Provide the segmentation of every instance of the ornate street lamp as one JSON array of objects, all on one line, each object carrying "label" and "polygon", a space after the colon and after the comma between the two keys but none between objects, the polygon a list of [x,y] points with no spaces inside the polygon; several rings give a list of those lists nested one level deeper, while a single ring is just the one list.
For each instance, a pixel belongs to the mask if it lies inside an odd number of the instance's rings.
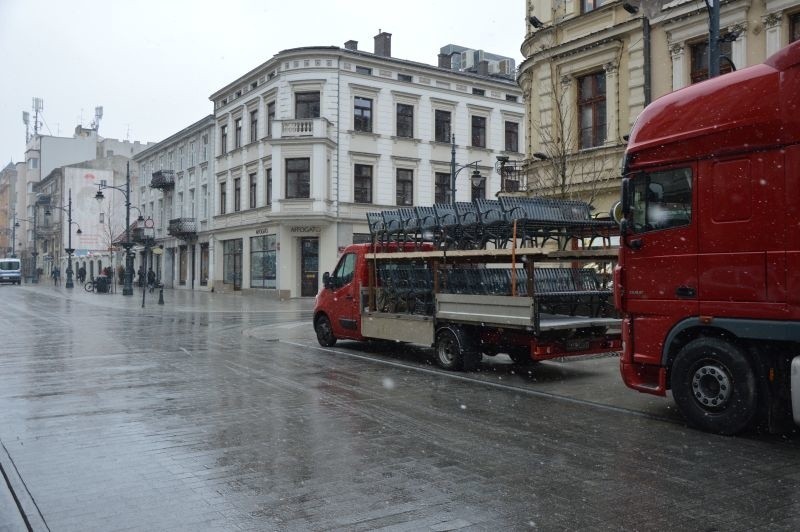
[{"label": "ornate street lamp", "polygon": [[98,184],[98,191],[94,198],[100,202],[105,198],[102,192],[103,189],[115,189],[123,194],[125,198],[126,214],[126,241],[121,244],[125,250],[126,265],[123,289],[123,295],[132,296],[133,294],[132,280],[133,274],[133,256],[130,250],[134,245],[130,237],[130,211],[131,207],[130,196],[130,164],[128,161],[126,172],[126,184],[125,188],[118,187],[101,183]]},{"label": "ornate street lamp", "polygon": [[453,134],[451,137],[451,202],[454,206],[456,202],[456,176],[464,169],[474,167],[471,177],[472,188],[478,188],[485,180],[478,169],[478,165],[481,161],[480,160],[461,165],[456,164],[455,136]]},{"label": "ornate street lamp", "polygon": [[[68,209],[56,206],[51,206],[48,208],[54,208],[66,212],[68,216],[68,245],[65,251],[68,256],[68,263],[66,273],[67,277],[66,279],[65,288],[74,288],[73,276],[72,259],[75,250],[72,248],[71,237],[72,232],[71,228],[73,224],[78,225],[76,233],[78,235],[82,234],[80,227],[77,223],[72,221],[72,212],[71,189],[69,189]],[[50,211],[46,210],[45,215],[50,215]]]}]

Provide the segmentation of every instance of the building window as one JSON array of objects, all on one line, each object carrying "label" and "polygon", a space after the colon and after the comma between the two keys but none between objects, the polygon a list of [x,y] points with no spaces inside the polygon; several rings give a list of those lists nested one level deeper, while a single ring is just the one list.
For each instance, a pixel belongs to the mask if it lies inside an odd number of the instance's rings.
[{"label": "building window", "polygon": [[304,92],[302,93],[297,93],[295,97],[295,119],[306,119],[319,118],[320,114],[320,92]]},{"label": "building window", "polygon": [[275,119],[275,101],[267,103],[267,128],[266,135],[271,138],[272,135],[272,125]]},{"label": "building window", "polygon": [[472,116],[471,120],[472,124],[471,126],[472,140],[471,145],[474,147],[486,148],[486,118],[481,116]]},{"label": "building window", "polygon": [[414,107],[413,105],[403,104],[397,104],[397,137],[413,138]]},{"label": "building window", "polygon": [[241,147],[242,143],[242,119],[238,117],[235,121],[235,148]]},{"label": "building window", "polygon": [[362,132],[372,132],[372,106],[373,102],[371,99],[360,97],[354,97],[354,130]]},{"label": "building window", "polygon": [[506,101],[514,102],[518,102],[518,97],[515,95],[506,94],[505,97]]},{"label": "building window", "polygon": [[409,82],[413,82],[413,76],[405,74],[398,73],[397,76],[398,81]]},{"label": "building window", "polygon": [[578,78],[578,104],[580,125],[579,148],[583,149],[600,146],[606,141],[606,97],[605,74],[601,71]]},{"label": "building window", "polygon": [[250,143],[258,141],[258,111],[252,111],[250,114]]},{"label": "building window", "polygon": [[268,168],[266,171],[266,200],[265,205],[272,205],[272,168]]},{"label": "building window", "polygon": [[207,189],[208,191],[207,185],[202,185],[201,188],[202,202],[202,206],[201,217],[205,219],[208,215],[208,196]]},{"label": "building window", "polygon": [[209,264],[209,243],[201,243],[200,246],[200,279],[199,281],[201,286],[207,286],[208,282]]},{"label": "building window", "polygon": [[178,150],[178,155],[179,165],[178,170],[183,170],[184,168],[184,150],[181,146]]},{"label": "building window", "polygon": [[451,177],[450,173],[436,172],[435,175],[435,203],[443,203],[441,204],[451,203]]},{"label": "building window", "polygon": [[[696,43],[690,45],[691,61],[691,83],[695,83],[703,81],[709,78],[709,52],[708,41]],[[720,62],[720,74],[728,73],[732,71],[732,61],[724,59],[730,59],[732,52],[731,42],[719,42]]]},{"label": "building window", "polygon": [[484,89],[474,88],[472,90],[472,94],[475,95],[485,96],[485,91]]},{"label": "building window", "polygon": [[372,173],[373,167],[369,165],[356,164],[354,170],[354,203],[372,203]]},{"label": "building window", "polygon": [[505,151],[515,152],[519,152],[518,137],[518,133],[519,127],[518,123],[514,122],[506,121],[505,124]]},{"label": "building window", "polygon": [[222,182],[220,185],[220,199],[219,210],[220,214],[226,214],[226,203],[227,199],[226,194],[226,182]]},{"label": "building window", "polygon": [[256,208],[257,180],[257,174],[252,172],[249,176],[249,206],[251,209]]},{"label": "building window", "polygon": [[451,111],[435,110],[435,141],[438,142],[451,143]]},{"label": "building window", "polygon": [[225,155],[227,152],[227,125],[225,125],[220,127],[220,149],[221,155]]},{"label": "building window", "polygon": [[582,13],[587,13],[592,11],[607,3],[610,0],[581,0],[582,9]]},{"label": "building window", "polygon": [[188,152],[189,167],[190,167],[194,166],[195,162],[195,141],[191,141],[189,145],[189,154]]},{"label": "building window", "polygon": [[800,13],[796,13],[790,16],[790,42],[794,42],[800,39]]},{"label": "building window", "polygon": [[206,134],[207,135],[203,135],[202,139],[203,143],[202,154],[202,161],[207,161],[208,151],[208,135]]},{"label": "building window", "polygon": [[413,205],[413,171],[410,169],[406,169],[398,168],[396,174],[396,204],[399,206],[409,206]]},{"label": "building window", "polygon": [[241,178],[234,178],[234,212],[239,212],[241,209]]},{"label": "building window", "polygon": [[276,288],[276,260],[277,242],[276,235],[269,235],[250,237],[250,284],[251,288]]},{"label": "building window", "polygon": [[310,198],[310,158],[294,158],[292,159],[286,159],[286,198]]},{"label": "building window", "polygon": [[360,66],[356,66],[356,73],[366,75],[372,75],[372,69],[367,67]]}]

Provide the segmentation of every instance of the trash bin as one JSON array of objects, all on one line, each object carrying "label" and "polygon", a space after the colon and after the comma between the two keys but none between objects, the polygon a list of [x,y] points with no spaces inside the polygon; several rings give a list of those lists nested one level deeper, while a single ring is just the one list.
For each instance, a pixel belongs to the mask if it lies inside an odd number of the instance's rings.
[{"label": "trash bin", "polygon": [[100,275],[95,278],[96,286],[96,293],[108,293],[109,289],[109,281],[107,276],[103,275]]}]

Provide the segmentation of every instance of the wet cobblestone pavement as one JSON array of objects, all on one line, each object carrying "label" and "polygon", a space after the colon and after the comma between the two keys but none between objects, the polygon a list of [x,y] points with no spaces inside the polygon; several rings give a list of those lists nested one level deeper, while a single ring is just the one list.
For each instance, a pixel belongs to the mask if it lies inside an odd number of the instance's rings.
[{"label": "wet cobblestone pavement", "polygon": [[[311,299],[276,302],[250,297],[166,291],[167,304],[159,307],[150,295],[143,310],[140,296],[101,295],[27,286],[0,288],[0,332],[3,338],[0,368],[0,460],[34,530],[70,531],[151,530],[667,530],[796,530],[800,525],[800,450],[796,439],[761,436],[725,438],[692,431],[673,421],[493,386],[418,368],[346,355],[357,343],[326,350],[314,347],[310,330]],[[14,521],[0,520],[0,530],[16,530]]]}]

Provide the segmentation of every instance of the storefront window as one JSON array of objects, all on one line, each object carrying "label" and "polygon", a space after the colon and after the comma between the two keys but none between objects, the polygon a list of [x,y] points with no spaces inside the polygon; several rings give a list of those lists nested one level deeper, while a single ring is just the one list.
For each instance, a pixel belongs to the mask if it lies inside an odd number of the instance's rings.
[{"label": "storefront window", "polygon": [[276,235],[264,235],[250,238],[250,259],[251,275],[250,286],[253,288],[276,288]]}]

